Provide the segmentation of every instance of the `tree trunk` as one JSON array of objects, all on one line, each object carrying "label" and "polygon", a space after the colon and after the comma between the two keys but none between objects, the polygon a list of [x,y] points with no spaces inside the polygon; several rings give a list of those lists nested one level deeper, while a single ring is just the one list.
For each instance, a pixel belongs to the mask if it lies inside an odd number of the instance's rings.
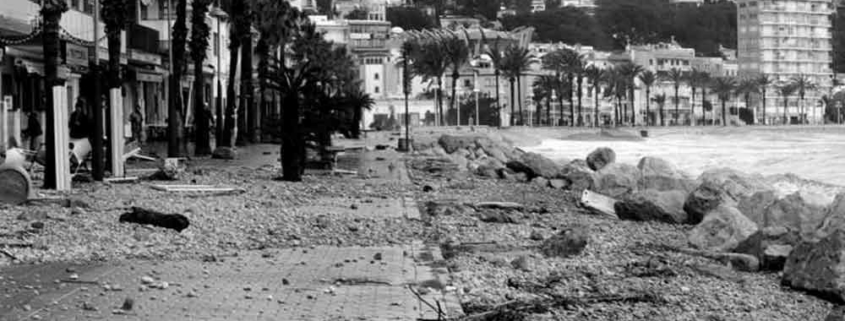
[{"label": "tree trunk", "polygon": [[457,70],[459,69],[455,68],[455,70],[452,75],[452,90],[451,97],[450,108],[456,112],[456,126],[460,126],[460,116],[457,107],[456,87],[457,81],[460,76],[460,75]]},{"label": "tree trunk", "polygon": [[300,132],[300,125],[299,120],[300,116],[299,101],[296,93],[286,93],[283,98],[284,102],[282,113],[282,122],[283,126],[282,131],[281,157],[282,163],[283,181],[300,182],[302,179],[303,165],[302,161],[305,156],[305,151],[304,138]]},{"label": "tree trunk", "polygon": [[702,110],[703,126],[706,126],[706,112],[705,108],[706,96],[706,87],[702,86],[701,90],[702,94],[701,92],[702,98],[701,96],[702,106]]},{"label": "tree trunk", "polygon": [[575,112],[574,95],[573,94],[575,86],[574,81],[574,75],[570,74],[568,75],[569,81],[569,92],[568,90],[569,95],[568,100],[569,100],[570,110],[570,127],[575,127],[576,125]]},{"label": "tree trunk", "polygon": [[675,126],[678,126],[679,124],[679,86],[676,84],[674,87],[674,96],[675,112],[674,116]]},{"label": "tree trunk", "polygon": [[511,109],[510,126],[514,126],[515,124],[515,119],[514,115],[515,113],[515,109],[514,98],[515,100],[514,93],[514,84],[515,80],[514,78],[510,78],[509,80],[510,84],[510,97]]},{"label": "tree trunk", "polygon": [[723,123],[722,124],[723,126],[727,126],[727,121],[726,104],[726,100],[724,99],[719,99],[721,100],[722,108],[722,119]]},{"label": "tree trunk", "polygon": [[203,60],[198,61],[194,61],[194,68],[195,72],[194,79],[194,108],[195,130],[195,150],[194,152],[196,156],[206,156],[211,154],[210,139],[209,132],[210,128],[206,110],[204,93],[205,87],[203,68]]},{"label": "tree trunk", "polygon": [[[663,127],[665,127],[665,117],[664,106],[665,102],[660,104],[659,103],[660,122],[660,126]],[[665,99],[663,100],[665,101]]]},{"label": "tree trunk", "polygon": [[222,136],[218,138],[217,143],[218,147],[232,147],[235,124],[235,116],[237,97],[235,92],[236,74],[236,68],[239,57],[240,47],[240,40],[236,37],[231,37],[230,52],[230,66],[227,87],[227,98],[225,114],[223,122],[223,127]]},{"label": "tree trunk", "polygon": [[246,30],[246,34],[242,40],[241,45],[241,86],[242,90],[239,95],[239,103],[237,121],[237,129],[236,145],[241,146],[246,145],[248,139],[255,130],[248,121],[249,115],[256,113],[255,109],[253,93],[252,56],[252,41],[250,32]]},{"label": "tree trunk", "polygon": [[183,149],[184,135],[183,109],[182,102],[181,82],[183,71],[185,67],[185,50],[187,34],[186,18],[186,10],[187,4],[186,0],[178,0],[176,7],[176,20],[173,28],[172,53],[173,57],[172,66],[173,72],[170,78],[170,86],[168,117],[168,132],[169,136],[168,145],[168,157],[183,157],[185,153]]},{"label": "tree trunk", "polygon": [[647,126],[651,125],[650,103],[650,87],[646,87],[646,98],[645,96],[646,102],[646,114],[645,125]]},{"label": "tree trunk", "polygon": [[594,114],[594,124],[595,128],[600,126],[599,121],[599,113],[600,115],[599,108],[599,89],[598,84],[596,84],[594,90],[594,98],[595,96],[594,103],[595,107]]},{"label": "tree trunk", "polygon": [[767,125],[766,108],[766,90],[764,86],[762,89],[762,111],[763,125]]},{"label": "tree trunk", "polygon": [[522,96],[521,75],[517,75],[517,101],[519,108],[519,113],[520,125],[524,126],[525,125],[524,118],[523,107]]},{"label": "tree trunk", "polygon": [[578,112],[578,125],[583,127],[584,123],[583,119],[582,98],[582,87],[583,77],[579,75],[577,78],[578,83],[577,86],[577,90]]},{"label": "tree trunk", "polygon": [[[267,45],[264,37],[261,37],[256,48],[256,53],[259,59],[258,66],[259,89],[258,92],[258,106],[256,109],[263,115],[270,115],[265,108],[267,102],[265,97],[267,90],[266,82],[269,65],[269,59],[270,49]],[[261,143],[261,124],[260,117],[257,117],[257,113],[249,115],[254,117],[247,117],[251,125],[252,123],[253,130],[249,138],[252,143]]]},{"label": "tree trunk", "polygon": [[501,120],[501,113],[500,98],[499,79],[500,73],[497,67],[495,71],[496,94],[496,105],[497,115],[499,115],[499,118],[497,124],[500,129],[502,125]]},{"label": "tree trunk", "polygon": [[437,85],[438,85],[436,89],[437,97],[437,106],[439,113],[440,120],[440,124],[441,126],[445,126],[446,124],[445,120],[446,120],[445,114],[443,112],[443,106],[442,102],[443,98],[442,82],[442,78],[438,76],[437,81]]},{"label": "tree trunk", "polygon": [[784,97],[784,103],[783,120],[783,124],[786,125],[788,124],[788,119],[787,113],[788,107],[788,97]]},{"label": "tree trunk", "polygon": [[548,126],[551,126],[552,124],[551,113],[551,96],[550,96],[546,98],[546,121]]},{"label": "tree trunk", "polygon": [[55,8],[54,4],[52,7],[43,6],[41,13],[43,20],[43,27],[42,32],[44,59],[45,63],[46,99],[46,122],[45,126],[46,162],[44,184],[44,188],[49,189],[57,189],[56,182],[57,171],[60,169],[55,168],[56,156],[55,151],[56,147],[55,134],[55,128],[58,126],[65,126],[68,124],[56,124],[54,110],[55,110],[52,86],[64,86],[64,80],[58,78],[58,71],[60,43],[59,34],[60,27],[59,23],[63,12],[68,8]]},{"label": "tree trunk", "polygon": [[694,111],[695,97],[696,93],[696,89],[695,87],[691,87],[692,91],[691,101],[690,110],[690,116],[691,126],[695,126],[696,125],[696,121]]},{"label": "tree trunk", "polygon": [[634,93],[635,89],[632,82],[632,84],[629,88],[629,92],[630,96],[629,98],[631,113],[631,126],[634,127],[636,126],[636,110],[634,104]]},{"label": "tree trunk", "polygon": [[564,113],[563,94],[562,88],[560,88],[558,89],[562,89],[558,91],[562,94],[558,95],[558,100],[560,107],[559,109],[560,111],[559,126],[563,126]]},{"label": "tree trunk", "polygon": [[[746,109],[751,109],[749,108],[750,104],[750,94],[746,93],[744,97]],[[739,115],[739,111],[737,107],[737,112]]]}]

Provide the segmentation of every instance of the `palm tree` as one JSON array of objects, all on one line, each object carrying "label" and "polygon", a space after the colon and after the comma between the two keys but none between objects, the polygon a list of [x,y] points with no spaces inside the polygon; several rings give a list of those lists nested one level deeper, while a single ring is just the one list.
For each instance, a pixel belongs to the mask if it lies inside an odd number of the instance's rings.
[{"label": "palm tree", "polygon": [[[255,2],[255,6],[262,9],[255,13],[255,28],[260,32],[260,36],[256,49],[256,54],[259,58],[258,67],[259,89],[259,102],[258,106],[266,106],[265,95],[271,54],[275,55],[282,52],[277,49],[283,48],[291,36],[293,30],[297,29],[298,10],[293,10],[289,2],[285,1],[261,0],[251,0]],[[250,123],[254,122],[251,127],[255,129],[249,137],[252,142],[260,142],[261,136],[260,116],[256,114],[249,118]],[[261,113],[265,113],[265,110],[258,109]]]},{"label": "palm tree", "polygon": [[[460,78],[460,68],[468,62],[469,56],[469,49],[465,40],[454,35],[443,38],[442,42],[442,46],[448,62],[452,71],[452,86],[451,105],[450,109],[455,110],[457,107],[457,97],[456,92],[458,79]],[[456,126],[460,126],[459,120],[457,120]]]},{"label": "palm tree", "polygon": [[766,101],[767,89],[774,84],[774,79],[767,75],[763,74],[756,78],[756,80],[761,92],[762,104],[762,115],[764,126],[767,122],[766,109]]},{"label": "palm tree", "polygon": [[665,126],[665,121],[664,106],[667,98],[665,93],[661,93],[661,94],[656,95],[653,99],[654,102],[658,104],[659,110],[660,126]]},{"label": "palm tree", "polygon": [[585,75],[589,83],[591,84],[594,97],[594,126],[597,127],[599,126],[599,94],[601,82],[603,81],[604,75],[604,71],[601,69],[593,65],[591,65],[585,69]]},{"label": "palm tree", "polygon": [[356,139],[360,137],[360,127],[359,125],[362,119],[363,114],[363,110],[370,110],[375,104],[375,102],[370,95],[365,92],[360,86],[345,86],[343,91],[344,101],[347,105],[346,107],[352,110],[352,118],[351,123],[352,127],[351,134],[352,138]]},{"label": "palm tree", "polygon": [[651,87],[653,86],[657,78],[655,73],[649,70],[646,70],[639,75],[639,79],[645,88],[646,93],[645,97],[646,103],[646,116],[645,125],[647,126],[651,125],[650,100]]},{"label": "palm tree", "polygon": [[624,78],[620,76],[619,67],[614,67],[609,69],[605,73],[604,82],[606,86],[604,92],[606,97],[615,98],[614,111],[614,126],[619,126],[621,122],[620,108],[621,98],[625,94]]},{"label": "palm tree", "polygon": [[249,117],[255,117],[255,110],[257,106],[254,104],[253,81],[253,67],[252,63],[253,57],[253,38],[251,30],[254,14],[253,7],[254,3],[248,1],[244,7],[244,15],[241,22],[243,25],[241,36],[241,79],[240,84],[242,89],[238,96],[239,100],[239,105],[237,111],[237,131],[236,144],[241,146],[246,144],[249,140],[250,134],[254,132],[254,129],[249,121]]},{"label": "palm tree", "polygon": [[[560,84],[566,84],[570,107],[570,126],[575,126],[574,96],[573,93],[575,89],[576,73],[583,68],[583,57],[576,52],[570,49],[560,49],[543,56],[543,62],[544,68],[554,70],[556,75],[561,79]],[[561,90],[561,109],[563,109],[562,98],[565,91]]]},{"label": "palm tree", "polygon": [[743,78],[736,87],[735,91],[737,95],[742,95],[744,99],[745,105],[747,109],[750,109],[750,99],[752,94],[757,94],[760,92],[758,83],[756,79],[750,78]]},{"label": "palm tree", "polygon": [[545,99],[546,103],[546,114],[547,122],[551,123],[551,107],[552,93],[555,89],[557,85],[557,80],[554,76],[548,75],[544,75],[535,79],[533,84],[535,95],[534,93],[535,99]]},{"label": "palm tree", "polygon": [[445,117],[442,106],[442,82],[443,76],[448,68],[448,60],[441,42],[431,39],[418,39],[419,43],[414,44],[414,50],[412,55],[412,69],[414,74],[422,76],[423,81],[434,80],[436,84],[436,92],[437,96],[436,107],[439,114],[440,124],[444,124]]},{"label": "palm tree", "polygon": [[[235,94],[236,74],[237,76],[236,68],[239,58],[240,48],[244,38],[243,33],[249,33],[249,20],[246,16],[245,0],[231,0],[222,3],[225,11],[229,12],[230,20],[230,40],[229,45],[230,59],[229,64],[230,68],[228,76],[227,89],[227,101],[224,119],[222,122],[223,129],[221,137],[217,137],[217,148],[232,148],[232,141],[235,125],[235,118],[237,95]],[[217,151],[213,154],[218,155]]]},{"label": "palm tree", "polygon": [[631,125],[636,127],[636,112],[634,106],[634,101],[635,81],[644,69],[642,67],[631,62],[627,62],[619,66],[619,71],[623,85],[623,93],[627,93],[630,107],[631,109]]},{"label": "palm tree", "polygon": [[734,78],[728,77],[717,77],[713,82],[711,86],[712,91],[717,95],[721,102],[722,110],[722,125],[727,127],[727,120],[726,103],[731,97],[736,87],[736,82]]},{"label": "palm tree", "polygon": [[57,182],[56,153],[55,129],[67,124],[56,124],[55,117],[55,111],[56,107],[53,104],[56,97],[53,97],[53,86],[64,86],[64,80],[58,77],[58,66],[60,50],[60,40],[59,36],[60,26],[60,21],[63,13],[69,10],[66,0],[47,0],[42,2],[42,6],[40,12],[42,19],[42,41],[45,65],[44,68],[45,73],[46,97],[46,122],[45,126],[46,162],[44,181],[44,188],[51,189],[55,189],[60,187]]},{"label": "palm tree", "polygon": [[[706,110],[705,106],[707,102],[707,88],[711,85],[712,79],[709,73],[701,70],[697,78],[697,83],[701,90],[702,112],[703,123],[706,125]],[[712,107],[711,112],[712,114]],[[714,121],[715,124],[715,118]]]},{"label": "palm tree", "polygon": [[784,106],[783,115],[783,123],[784,125],[788,124],[788,114],[787,116],[788,108],[788,97],[794,94],[797,88],[791,83],[783,84],[777,88],[779,94],[783,99]]},{"label": "palm tree", "polygon": [[582,99],[583,94],[582,91],[582,87],[585,74],[585,60],[583,55],[577,55],[569,62],[570,64],[569,68],[573,75],[573,79],[577,82],[576,92],[578,104],[578,113],[577,126],[584,126],[583,116]]},{"label": "palm tree", "polygon": [[[490,58],[494,71],[496,90],[496,108],[500,110],[500,92],[499,79],[501,75],[502,70],[502,66],[503,56],[498,46],[500,38],[497,37],[492,48],[488,48],[485,52]],[[499,123],[499,127],[501,127],[501,123]],[[483,29],[482,31],[482,37],[483,35]]]},{"label": "palm tree", "polygon": [[694,110],[694,106],[696,102],[696,92],[697,88],[702,87],[701,82],[701,76],[702,72],[694,68],[690,72],[686,78],[686,80],[691,89],[690,112],[690,118],[691,126],[696,126],[696,120]]},{"label": "palm tree", "polygon": [[805,109],[804,101],[806,92],[809,91],[817,89],[817,85],[811,81],[813,80],[802,74],[791,78],[792,85],[798,93],[800,100],[800,119],[802,124],[806,123],[807,119]]},{"label": "palm tree", "polygon": [[[511,85],[511,94],[512,102],[515,97],[513,96],[514,92],[514,81],[518,81],[522,74],[524,72],[528,70],[530,65],[530,61],[533,57],[527,48],[521,48],[517,46],[509,46],[505,52],[503,60],[503,65],[506,77],[508,77]],[[520,112],[520,119],[519,117],[520,124],[524,124],[522,112],[522,105],[519,101]],[[515,107],[512,104],[512,115]],[[511,122],[513,125],[513,118]]]},{"label": "palm tree", "polygon": [[676,68],[672,68],[667,72],[663,74],[663,79],[666,81],[672,82],[674,90],[674,96],[673,101],[675,108],[675,112],[674,117],[675,125],[679,125],[679,88],[681,84],[685,80],[685,76],[684,72]]},{"label": "palm tree", "polygon": [[170,77],[170,88],[168,116],[168,153],[169,157],[182,157],[184,152],[182,146],[184,134],[183,111],[181,92],[181,84],[182,76],[185,70],[186,61],[185,56],[187,33],[187,5],[186,0],[177,0],[175,8],[176,14],[175,22],[173,27],[172,42],[173,72]]},{"label": "palm tree", "polygon": [[208,40],[210,33],[210,29],[205,20],[211,0],[192,0],[192,14],[191,21],[192,25],[190,43],[190,51],[194,66],[194,100],[195,134],[195,155],[200,156],[210,155],[211,153],[209,130],[210,130],[209,122],[205,108],[205,104],[203,91],[205,86],[203,67],[203,63],[206,57],[206,51],[209,45]]}]

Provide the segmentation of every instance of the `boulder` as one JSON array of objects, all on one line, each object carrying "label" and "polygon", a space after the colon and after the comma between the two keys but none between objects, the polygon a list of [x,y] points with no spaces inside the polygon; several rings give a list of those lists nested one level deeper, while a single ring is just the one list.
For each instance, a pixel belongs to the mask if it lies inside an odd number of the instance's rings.
[{"label": "boulder", "polygon": [[563,179],[550,179],[548,183],[549,187],[550,187],[554,189],[563,189],[569,186],[569,182]]},{"label": "boulder", "polygon": [[561,170],[560,166],[550,159],[536,153],[525,153],[517,160],[513,160],[507,163],[507,166],[515,171],[525,173],[531,180],[535,177],[553,178],[557,177]]},{"label": "boulder", "polygon": [[737,247],[741,242],[745,240],[758,230],[756,224],[740,213],[736,208],[722,205],[706,213],[704,220],[691,230],[688,239],[689,243],[696,248],[720,252],[726,252],[731,251]]},{"label": "boulder", "polygon": [[782,271],[786,260],[794,246],[801,242],[801,238],[798,231],[791,230],[785,227],[767,227],[761,229],[739,244],[734,251],[738,253],[743,253],[751,255],[757,258],[760,262],[762,270],[771,271]]},{"label": "boulder", "polygon": [[582,166],[574,162],[569,164],[564,165],[559,176],[568,182],[568,188],[573,191],[580,193],[584,190],[593,189],[597,183],[596,174],[590,169],[586,165]]},{"label": "boulder", "polygon": [[690,194],[685,203],[684,208],[690,216],[690,220],[694,224],[701,221],[707,212],[721,205],[736,207],[741,200],[758,192],[772,190],[772,187],[764,183],[761,177],[746,174],[730,169],[723,169],[705,171],[699,178],[700,185]]},{"label": "boulder", "polygon": [[567,164],[566,164],[563,166],[570,165],[577,166],[587,168],[589,168],[589,166],[586,161],[587,160],[581,159],[576,159],[574,160],[573,160]]},{"label": "boulder", "polygon": [[683,224],[687,222],[687,214],[683,209],[683,205],[687,195],[682,191],[668,191],[647,190],[636,192],[613,205],[618,218],[626,220],[645,221],[656,221],[675,224]]},{"label": "boulder", "polygon": [[533,179],[532,178],[531,183],[534,184],[540,187],[547,187],[549,183],[550,182],[546,179],[542,177],[537,177]]},{"label": "boulder", "polygon": [[837,195],[832,203],[825,208],[825,216],[816,231],[816,236],[820,238],[827,236],[837,230],[845,230],[845,193]]},{"label": "boulder", "polygon": [[817,242],[802,241],[790,254],[785,264],[783,274],[782,283],[797,290],[803,290],[827,300],[838,303],[845,303],[845,231],[838,230]]},{"label": "boulder", "polygon": [[499,178],[496,172],[500,169],[505,168],[505,165],[497,159],[489,157],[485,157],[478,161],[478,167],[475,171],[476,174],[481,176],[493,178]]},{"label": "boulder", "polygon": [[807,204],[800,195],[799,193],[794,193],[776,201],[766,209],[764,217],[762,221],[756,223],[762,227],[774,227],[781,226],[800,231],[802,236],[812,237],[815,233],[817,228],[821,225],[825,217],[825,212],[823,208]]},{"label": "boulder", "polygon": [[606,147],[602,147],[595,150],[588,155],[586,159],[586,162],[589,168],[596,171],[600,170],[606,166],[615,162],[616,158],[616,153],[611,149]]},{"label": "boulder", "polygon": [[763,191],[757,192],[746,198],[741,199],[737,207],[737,209],[747,217],[756,223],[760,226],[764,226],[764,218],[766,214],[766,210],[778,199],[776,193],[773,191],[769,190],[767,191]]},{"label": "boulder", "polygon": [[578,255],[583,252],[588,242],[589,237],[587,231],[587,227],[583,226],[571,226],[565,228],[559,233],[545,240],[540,248],[541,252],[548,257],[561,257],[565,258]]},{"label": "boulder", "polygon": [[469,160],[464,156],[463,156],[459,153],[454,153],[450,155],[449,154],[449,159],[455,164],[457,165],[457,170],[459,171],[463,171],[467,170],[469,164]]},{"label": "boulder", "polygon": [[845,305],[839,305],[835,307],[834,307],[824,320],[825,321],[845,321]]},{"label": "boulder", "polygon": [[630,193],[636,190],[639,176],[639,170],[635,167],[627,164],[615,163],[611,163],[595,173],[597,175],[595,190],[601,194],[615,198],[621,198],[625,195]]},{"label": "boulder", "polygon": [[663,159],[655,157],[643,157],[640,161],[637,166],[640,171],[639,183],[638,187],[641,189],[654,189],[660,191],[667,191],[676,190],[683,191],[687,193],[691,192],[695,187],[695,181],[690,178],[684,173],[677,169],[675,165]]},{"label": "boulder", "polygon": [[451,154],[460,149],[465,149],[470,148],[475,146],[475,142],[477,137],[473,136],[442,135],[438,140],[438,144],[448,153]]}]

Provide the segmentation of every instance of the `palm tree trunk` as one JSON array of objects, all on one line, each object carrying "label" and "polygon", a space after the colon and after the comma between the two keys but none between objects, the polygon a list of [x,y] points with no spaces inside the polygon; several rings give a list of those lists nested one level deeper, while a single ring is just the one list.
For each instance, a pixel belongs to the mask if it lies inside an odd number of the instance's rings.
[{"label": "palm tree trunk", "polygon": [[569,94],[570,116],[570,125],[571,127],[575,127],[576,125],[574,105],[574,97],[573,93],[575,88],[574,79],[574,75],[570,74],[569,74]]},{"label": "palm tree trunk", "polygon": [[524,118],[523,107],[522,96],[521,75],[517,75],[517,101],[519,108],[519,113],[520,125],[525,125]]},{"label": "palm tree trunk", "polygon": [[646,104],[646,114],[645,125],[648,126],[651,124],[650,104],[650,87],[646,87],[646,98],[645,96]]},{"label": "palm tree trunk", "polygon": [[230,71],[228,75],[227,92],[227,99],[225,113],[222,123],[223,127],[222,136],[217,139],[217,147],[232,147],[233,138],[233,134],[235,126],[235,115],[237,98],[235,92],[236,74],[237,76],[236,67],[239,59],[240,47],[240,41],[239,37],[235,36],[230,38]]},{"label": "palm tree trunk", "polygon": [[510,126],[514,126],[515,124],[515,120],[514,113],[515,115],[514,92],[514,84],[515,80],[514,78],[510,78],[509,80],[510,84],[510,101],[511,109]]},{"label": "palm tree trunk", "polygon": [[762,111],[763,125],[766,125],[767,123],[766,110],[766,91],[765,86],[763,86],[762,91]]},{"label": "palm tree trunk", "polygon": [[630,96],[629,99],[631,111],[631,126],[634,127],[636,126],[636,110],[634,104],[634,89],[633,82],[632,84],[629,88],[629,92]]},{"label": "palm tree trunk", "polygon": [[[749,108],[750,104],[750,94],[746,93],[744,98],[745,102],[746,109],[751,109]],[[739,113],[739,111],[737,108],[737,113]]]},{"label": "palm tree trunk", "polygon": [[457,81],[460,76],[460,75],[457,70],[457,68],[455,68],[455,70],[452,75],[452,90],[451,97],[450,108],[456,112],[456,126],[460,126],[460,116],[456,107],[457,107],[456,87]]},{"label": "palm tree trunk", "polygon": [[246,144],[250,135],[251,128],[248,122],[248,115],[254,113],[252,77],[252,42],[251,35],[248,31],[241,44],[241,86],[242,90],[239,95],[240,100],[239,102],[237,126],[238,127],[236,141],[237,145],[242,146]]},{"label": "palm tree trunk", "polygon": [[788,118],[787,114],[788,106],[788,97],[784,97],[784,103],[783,120],[783,124],[786,125],[788,124]]},{"label": "palm tree trunk", "polygon": [[594,103],[595,107],[594,114],[594,125],[595,127],[599,127],[599,90],[597,83],[594,89],[595,90],[594,97],[595,95]]},{"label": "palm tree trunk", "polygon": [[500,129],[501,127],[501,115],[500,96],[500,92],[499,81],[500,73],[497,66],[495,70],[495,74],[496,96],[496,108],[498,112],[495,114],[499,115],[498,126]]},{"label": "palm tree trunk", "polygon": [[299,99],[295,93],[285,93],[283,98],[284,102],[282,113],[283,132],[282,136],[281,153],[283,181],[298,182],[302,180],[302,158],[305,153],[305,148],[304,141],[299,130],[299,120],[300,116],[299,107]]},{"label": "palm tree trunk", "polygon": [[584,126],[583,116],[582,103],[582,87],[583,77],[579,75],[577,78],[578,83],[577,85],[577,89],[578,111],[578,126]]},{"label": "palm tree trunk", "polygon": [[551,117],[551,96],[550,96],[546,98],[546,119],[547,125],[551,126],[552,122]]},{"label": "palm tree trunk", "polygon": [[674,116],[675,126],[679,125],[678,119],[679,121],[679,86],[676,84],[674,88],[674,96],[675,112]]},{"label": "palm tree trunk", "polygon": [[437,96],[437,106],[439,113],[440,121],[440,125],[442,126],[446,126],[445,120],[446,120],[445,114],[443,112],[443,101],[442,103],[443,98],[442,81],[442,77],[438,76],[437,79],[437,86],[436,90]]},{"label": "palm tree trunk", "polygon": [[660,126],[663,127],[665,126],[664,106],[664,103],[660,103],[659,105],[660,121]]},{"label": "palm tree trunk", "polygon": [[690,116],[691,126],[695,126],[696,125],[696,121],[695,116],[694,109],[696,90],[696,88],[691,86],[692,92],[690,108]]},{"label": "palm tree trunk", "polygon": [[722,124],[723,126],[727,126],[727,121],[726,104],[726,100],[724,99],[719,99],[721,100],[722,108]]}]

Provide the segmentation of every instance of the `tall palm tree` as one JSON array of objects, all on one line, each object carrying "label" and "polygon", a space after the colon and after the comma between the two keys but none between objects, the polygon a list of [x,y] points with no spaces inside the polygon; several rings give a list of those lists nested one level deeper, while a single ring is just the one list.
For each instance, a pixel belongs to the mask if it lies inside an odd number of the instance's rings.
[{"label": "tall palm tree", "polygon": [[66,0],[47,0],[42,3],[40,13],[42,20],[42,43],[44,55],[45,67],[44,65],[46,92],[46,122],[45,126],[46,162],[44,181],[44,188],[51,189],[58,189],[57,178],[56,153],[55,129],[67,124],[56,124],[55,117],[55,107],[53,104],[56,97],[53,97],[53,86],[64,86],[64,80],[58,77],[58,66],[60,54],[60,40],[59,36],[60,26],[60,21],[63,13],[69,10]]},{"label": "tall palm tree", "polygon": [[685,76],[684,72],[676,68],[672,68],[667,72],[663,73],[662,78],[666,81],[668,81],[672,83],[674,91],[674,96],[673,101],[675,108],[675,112],[674,117],[675,125],[679,125],[679,88],[681,84],[685,80]]},{"label": "tall palm tree", "polygon": [[643,71],[643,67],[632,62],[627,62],[619,66],[620,75],[622,78],[624,88],[627,92],[631,113],[631,126],[636,126],[636,109],[634,105],[634,94],[636,87],[636,80]]},{"label": "tall palm tree", "polygon": [[588,81],[591,85],[594,98],[594,126],[597,127],[599,126],[599,95],[601,84],[603,80],[604,76],[604,71],[601,69],[593,65],[591,65],[585,69],[585,75]]},{"label": "tall palm tree", "polygon": [[778,91],[779,95],[783,98],[783,123],[784,125],[788,124],[788,97],[794,94],[797,88],[791,83],[785,83],[778,87]]},{"label": "tall palm tree", "polygon": [[[705,106],[707,102],[707,90],[710,86],[712,82],[712,79],[709,73],[705,71],[701,71],[697,78],[697,83],[701,90],[702,112],[702,118],[705,125],[706,125],[706,110]],[[712,107],[711,112],[712,114]]]},{"label": "tall palm tree", "polygon": [[[514,90],[514,82],[519,80],[523,73],[529,69],[530,61],[533,56],[527,48],[522,48],[511,45],[505,51],[503,61],[505,76],[508,77],[511,84],[511,88],[512,102],[515,97],[513,96]],[[519,104],[519,120],[520,124],[524,124],[521,101]],[[512,114],[514,110],[514,106],[512,104]],[[513,118],[511,122],[513,124]]]},{"label": "tall palm tree", "polygon": [[439,114],[440,124],[444,124],[445,116],[442,106],[442,79],[449,65],[446,54],[441,42],[431,39],[418,39],[418,43],[414,44],[415,49],[412,55],[412,69],[414,74],[422,76],[423,81],[434,80],[436,84],[436,92],[437,96],[436,107]]},{"label": "tall palm tree", "polygon": [[[565,84],[567,88],[566,91],[570,106],[570,126],[576,126],[574,104],[574,95],[576,76],[576,71],[583,69],[583,57],[573,50],[564,48],[557,50],[543,56],[543,64],[544,68],[554,70],[556,75],[561,79],[561,84]],[[564,94],[562,89],[560,93],[561,101]],[[561,109],[563,108],[563,104],[561,104]]]},{"label": "tall palm tree", "polygon": [[535,100],[539,94],[541,98],[545,99],[546,103],[546,117],[548,123],[551,124],[551,101],[553,96],[552,93],[556,89],[557,85],[557,80],[554,76],[550,75],[544,75],[535,79],[533,86],[535,90]]},{"label": "tall palm tree", "polygon": [[184,134],[183,111],[181,89],[181,82],[185,69],[186,61],[185,56],[187,33],[187,5],[186,0],[178,0],[175,5],[176,17],[173,28],[172,39],[173,72],[170,77],[170,88],[168,116],[168,153],[169,157],[182,157],[184,152],[182,146]]},{"label": "tall palm tree", "polygon": [[[294,9],[288,1],[260,0],[251,0],[255,2],[255,7],[262,8],[255,13],[254,25],[261,35],[255,50],[259,60],[258,65],[259,91],[259,106],[266,106],[265,98],[270,59],[277,54],[283,53],[278,48],[284,48],[284,44],[288,42],[293,32],[297,27],[299,16],[299,11]],[[254,142],[259,142],[261,138],[260,116],[256,114],[248,119],[254,129],[249,138]],[[259,112],[264,113],[259,107]]]},{"label": "tall palm tree", "polygon": [[[236,74],[237,76],[236,68],[239,58],[242,43],[244,39],[243,33],[249,34],[249,20],[246,16],[245,0],[231,0],[222,2],[224,10],[229,13],[230,20],[229,55],[230,59],[229,64],[230,68],[228,76],[227,89],[227,101],[224,115],[222,137],[218,137],[216,144],[218,148],[230,148],[232,147],[235,124],[235,116],[237,105],[237,95],[235,94]],[[219,154],[215,152],[215,155]]]},{"label": "tall palm tree", "polygon": [[621,76],[618,67],[612,67],[605,72],[604,82],[606,87],[604,91],[606,97],[610,97],[611,99],[615,99],[614,108],[614,126],[619,126],[622,122],[620,111],[621,98],[625,95],[625,86],[624,77]]},{"label": "tall palm tree", "polygon": [[752,94],[757,94],[760,92],[759,88],[759,84],[757,79],[749,78],[741,79],[736,87],[735,91],[737,95],[742,95],[744,99],[745,105],[747,109],[751,109],[750,100]]},{"label": "tall palm tree", "polygon": [[191,21],[192,25],[190,43],[190,52],[194,65],[194,97],[193,102],[195,125],[195,155],[200,156],[210,155],[211,153],[209,130],[210,130],[209,121],[205,108],[205,96],[203,92],[205,87],[203,67],[203,63],[206,57],[206,51],[209,45],[208,40],[210,33],[210,29],[205,20],[211,0],[192,0],[192,14]]},{"label": "tall palm tree", "polygon": [[572,79],[577,82],[577,86],[576,91],[578,106],[578,113],[577,126],[583,126],[584,124],[583,116],[582,99],[583,94],[582,89],[583,82],[585,75],[586,62],[583,55],[578,55],[573,57],[569,62],[570,64],[569,69],[573,75]]},{"label": "tall palm tree", "polygon": [[722,125],[727,127],[727,117],[726,102],[731,99],[732,96],[736,87],[736,82],[734,78],[730,77],[717,77],[713,82],[711,86],[712,91],[716,94],[721,102],[722,110]]},{"label": "tall palm tree", "polygon": [[654,102],[658,104],[659,110],[660,127],[661,126],[665,126],[665,117],[664,108],[666,100],[667,97],[665,93],[661,93],[661,94],[656,95],[653,99]]},{"label": "tall palm tree", "polygon": [[[503,55],[501,51],[498,46],[500,38],[498,36],[495,41],[493,47],[486,48],[485,52],[490,58],[491,63],[494,70],[495,81],[496,89],[496,108],[499,109],[501,108],[500,101],[500,92],[499,79],[501,75],[502,71],[502,67]],[[502,127],[500,122],[498,127]],[[482,37],[483,35],[483,29],[482,31]],[[500,118],[499,117],[501,123],[501,118]]]},{"label": "tall palm tree", "polygon": [[762,104],[762,115],[764,126],[767,122],[766,107],[766,101],[767,89],[774,84],[774,79],[767,75],[763,74],[756,78],[756,80],[761,92]]},{"label": "tall palm tree", "polygon": [[701,82],[701,76],[702,72],[697,69],[693,68],[686,77],[686,81],[690,87],[691,91],[690,108],[690,118],[691,126],[696,126],[696,121],[694,109],[694,106],[696,102],[696,94],[697,88],[702,87]]},{"label": "tall palm tree", "polygon": [[645,88],[646,96],[645,94],[646,108],[646,114],[645,125],[647,126],[651,125],[650,100],[651,102],[651,88],[657,80],[656,74],[650,70],[646,70],[639,75],[639,79]]},{"label": "tall palm tree", "polygon": [[800,120],[803,125],[807,120],[804,102],[806,92],[814,90],[818,87],[810,78],[802,74],[797,76],[792,77],[791,80],[792,85],[798,93],[800,100]]},{"label": "tall palm tree", "polygon": [[[455,35],[444,37],[442,44],[446,58],[452,71],[451,75],[452,79],[451,109],[456,110],[458,102],[457,101],[457,83],[460,76],[460,68],[464,66],[469,60],[469,48],[466,41]],[[457,120],[456,126],[460,126],[459,120]]]}]

